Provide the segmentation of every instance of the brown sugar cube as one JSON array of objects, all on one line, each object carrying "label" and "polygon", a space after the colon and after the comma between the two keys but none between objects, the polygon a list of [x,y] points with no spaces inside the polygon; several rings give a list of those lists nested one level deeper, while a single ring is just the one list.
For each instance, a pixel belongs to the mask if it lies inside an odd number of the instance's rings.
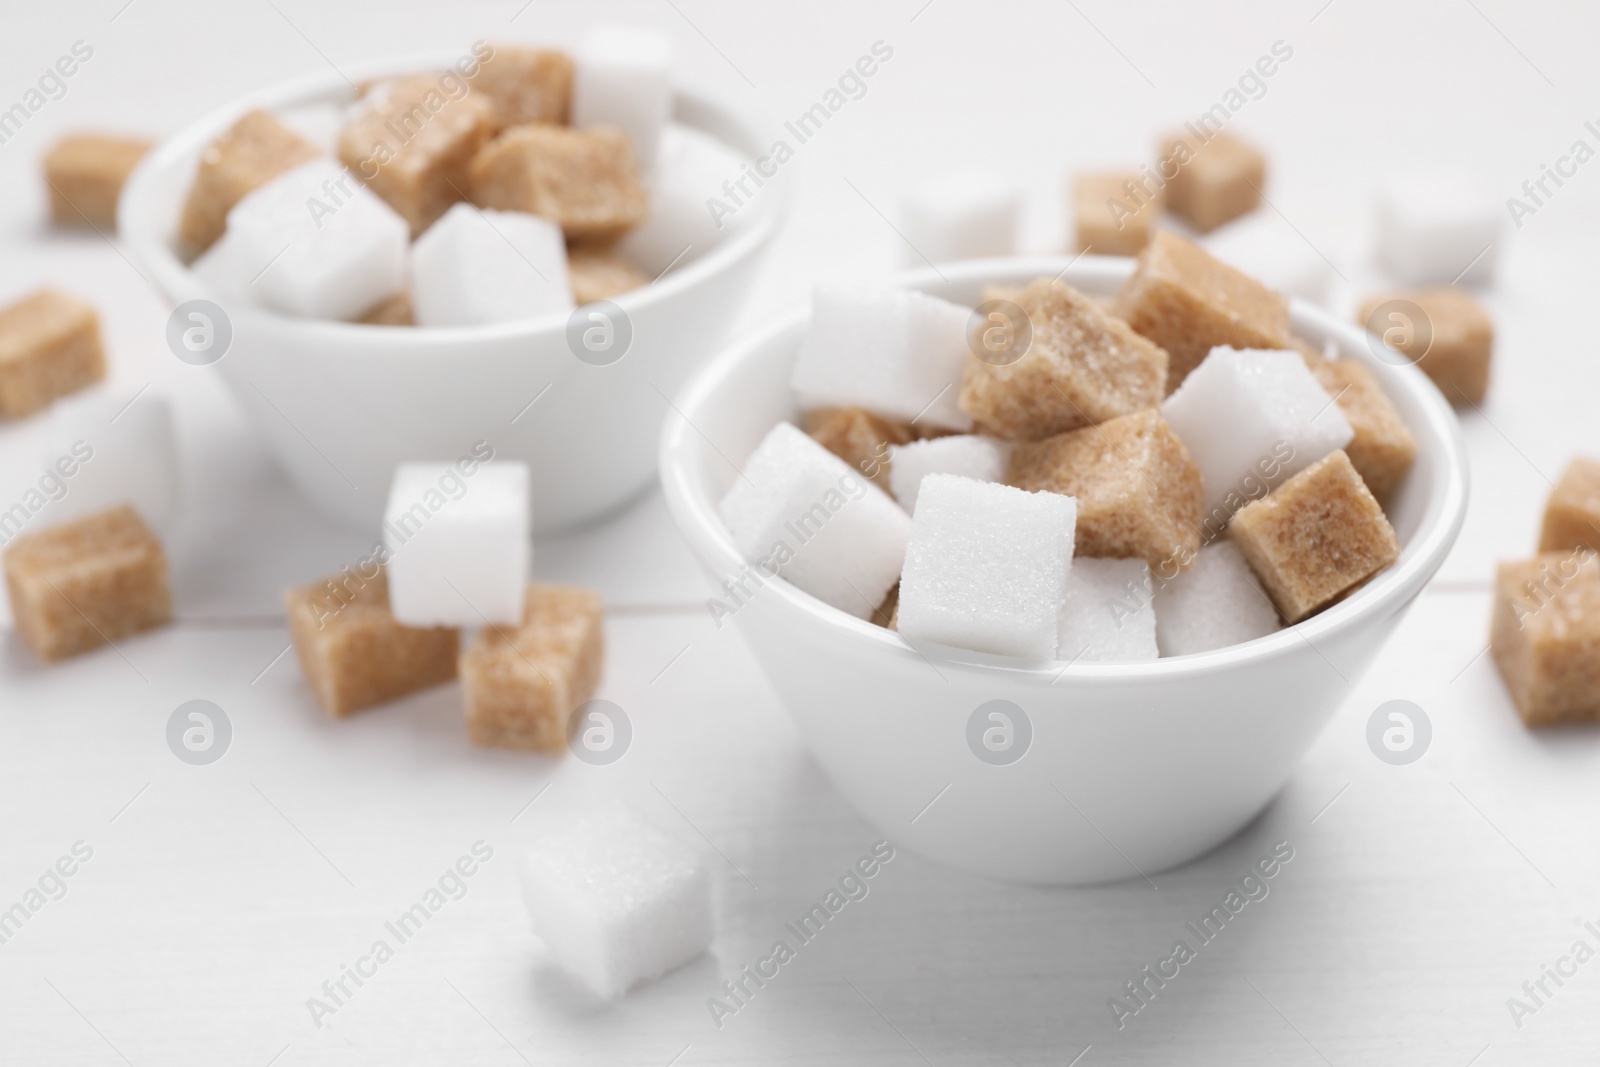
[{"label": "brown sugar cube", "polygon": [[1247,504],[1234,515],[1229,526],[1230,535],[1288,623],[1294,624],[1332,603],[1399,557],[1399,542],[1382,509],[1343,450],[1336,450],[1277,487],[1267,496]]},{"label": "brown sugar cube", "polygon": [[415,326],[414,310],[409,292],[403,290],[377,303],[356,321],[363,324],[397,326]]},{"label": "brown sugar cube", "polygon": [[1600,462],[1586,457],[1576,457],[1570,462],[1550,494],[1543,519],[1539,547],[1541,553],[1584,547],[1600,551]]},{"label": "brown sugar cube", "polygon": [[815,409],[805,414],[806,432],[829,450],[886,492],[890,492],[890,446],[907,444],[919,437],[916,430],[909,424],[877,416],[859,407]]},{"label": "brown sugar cube", "polygon": [[581,305],[600,300],[606,300],[649,284],[651,279],[636,267],[609,248],[581,243],[568,248],[568,271],[576,304]]},{"label": "brown sugar cube", "polygon": [[1117,295],[1112,310],[1138,333],[1166,349],[1169,357],[1166,390],[1170,394],[1216,345],[1243,348],[1283,349],[1292,346],[1288,305],[1282,296],[1216,259],[1198,246],[1166,230],[1159,230],[1136,261],[1136,268]]},{"label": "brown sugar cube", "polygon": [[1303,349],[1302,355],[1316,380],[1333,399],[1353,430],[1354,436],[1345,448],[1348,457],[1375,497],[1382,501],[1399,483],[1414,462],[1417,448],[1414,438],[1370,369],[1355,359],[1331,360]]},{"label": "brown sugar cube", "polygon": [[56,144],[44,158],[44,173],[50,192],[53,219],[60,224],[114,228],[121,189],[128,176],[152,145],[145,140],[93,135],[78,135],[65,138]]},{"label": "brown sugar cube", "polygon": [[1486,310],[1465,290],[1452,286],[1423,290],[1404,290],[1377,295],[1363,304],[1357,321],[1423,370],[1453,405],[1481,404],[1487,392],[1494,335],[1493,324]]},{"label": "brown sugar cube", "polygon": [[1076,554],[1090,557],[1141,558],[1168,578],[1189,565],[1201,546],[1202,476],[1190,453],[1156,409],[1148,409],[1039,441],[1019,445],[1012,453],[1006,482],[1029,491],[1046,491],[1077,497]]},{"label": "brown sugar cube", "polygon": [[898,629],[898,614],[899,586],[898,581],[887,595],[883,601],[873,612],[871,620],[875,625],[894,631]]},{"label": "brown sugar cube", "polygon": [[340,717],[452,680],[456,675],[459,640],[458,631],[448,627],[422,628],[401,625],[390,611],[386,573],[379,567],[371,578],[346,570],[313,585],[289,590],[284,599],[290,633],[305,679],[328,714]]},{"label": "brown sugar cube", "polygon": [[1161,189],[1145,190],[1140,186],[1140,173],[1133,171],[1083,174],[1074,179],[1072,193],[1075,223],[1075,252],[1108,255],[1135,255],[1147,245],[1162,206]]},{"label": "brown sugar cube", "polygon": [[984,432],[1009,440],[1036,440],[1157,405],[1163,397],[1168,355],[1156,344],[1136,334],[1127,324],[1107,313],[1094,299],[1061,282],[1040,278],[1023,288],[1014,302],[1027,315],[1032,338],[1022,357],[1006,365],[994,365],[969,354],[958,406],[976,420]]},{"label": "brown sugar cube", "polygon": [[604,651],[602,597],[589,589],[529,584],[523,624],[516,628],[484,627],[460,659],[469,738],[478,745],[559,753],[567,747],[569,722],[574,711],[593,696],[601,673]]},{"label": "brown sugar cube", "polygon": [[412,237],[418,236],[454,203],[466,198],[471,160],[493,135],[489,104],[475,95],[451,97],[438,76],[419,75],[400,79],[370,100],[340,133],[339,159],[410,224]]},{"label": "brown sugar cube", "polygon": [[106,367],[96,310],[82,301],[54,290],[44,288],[0,310],[0,418],[18,418],[40,410],[56,399],[104,378]]},{"label": "brown sugar cube", "polygon": [[482,94],[489,104],[495,126],[501,128],[532,123],[564,124],[568,121],[574,69],[573,60],[560,51],[494,43],[491,55],[482,60],[477,73],[467,80],[471,90]]},{"label": "brown sugar cube", "polygon": [[1600,561],[1589,548],[1543,554],[1530,560],[1503,563],[1498,566],[1490,642],[1493,659],[1524,722],[1530,726],[1600,719]]},{"label": "brown sugar cube", "polygon": [[1162,143],[1163,175],[1174,166],[1177,170],[1164,187],[1167,208],[1202,234],[1255,209],[1259,205],[1266,174],[1266,159],[1259,151],[1228,133],[1219,131],[1204,139],[1188,133],[1168,136]]},{"label": "brown sugar cube", "polygon": [[244,196],[273,178],[320,155],[317,149],[267,112],[259,110],[248,112],[203,151],[179,224],[179,239],[190,255],[199,255],[225,231],[227,214]]},{"label": "brown sugar cube", "polygon": [[604,128],[580,131],[558,126],[524,125],[503,132],[480,151],[471,165],[472,200],[481,207],[529,212],[556,221],[568,238],[613,239],[645,218],[648,199],[627,137],[617,130]]},{"label": "brown sugar cube", "polygon": [[35,655],[43,661],[54,662],[169,622],[173,614],[166,557],[156,536],[133,509],[125,505],[14,539],[4,554],[4,571],[16,628]]}]

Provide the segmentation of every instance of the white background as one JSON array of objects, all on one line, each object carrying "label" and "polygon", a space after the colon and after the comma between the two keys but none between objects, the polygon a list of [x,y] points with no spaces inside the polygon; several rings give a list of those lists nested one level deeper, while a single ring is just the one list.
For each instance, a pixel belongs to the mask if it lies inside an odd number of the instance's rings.
[{"label": "white background", "polygon": [[[1486,297],[1501,330],[1490,402],[1462,418],[1472,457],[1473,503],[1457,550],[1276,803],[1231,843],[1178,871],[1087,891],[1021,889],[942,869],[903,851],[815,943],[719,1032],[704,1005],[724,978],[755,958],[877,838],[823,780],[736,635],[709,625],[704,585],[654,496],[600,530],[539,544],[536,572],[603,588],[610,604],[605,695],[632,716],[635,744],[620,764],[599,768],[469,747],[452,685],[337,724],[321,715],[285,648],[278,593],[357,558],[372,536],[331,526],[295,498],[214,376],[173,359],[161,340],[167,308],[106,241],[47,230],[37,160],[56,134],[86,127],[160,135],[247,90],[326,67],[487,39],[571,41],[592,19],[658,25],[677,39],[684,77],[781,120],[803,111],[879,39],[895,56],[797,158],[798,206],[736,321],[750,326],[794,305],[821,279],[883,276],[908,254],[890,227],[899,192],[920,177],[979,159],[1026,180],[1033,197],[1026,246],[1061,249],[1060,182],[1073,169],[1146,160],[1161,129],[1202,112],[1278,39],[1295,51],[1234,126],[1270,152],[1273,216],[1337,265],[1340,312],[1382,281],[1369,256],[1369,192],[1387,170],[1441,163],[1466,168],[1507,197],[1600,119],[1599,10],[1573,2],[1313,0],[1249,4],[973,3],[951,0],[786,5],[653,0],[637,3],[181,3],[175,0],[8,4],[0,28],[0,108],[79,39],[95,56],[0,154],[0,299],[55,281],[100,305],[116,379],[175,397],[192,504],[173,542],[178,625],[46,670],[11,636],[0,646],[0,906],[8,906],[79,839],[94,856],[0,953],[0,1062],[97,1064],[784,1063],[1408,1063],[1445,1065],[1590,1062],[1600,1035],[1600,962],[1590,962],[1519,1028],[1505,1003],[1600,917],[1600,743],[1590,729],[1529,732],[1519,725],[1484,650],[1493,561],[1530,553],[1548,484],[1573,452],[1600,453],[1594,332],[1600,162],[1591,163],[1503,246],[1500,279]],[[713,954],[610,1007],[593,1001],[547,964],[523,917],[512,872],[519,849],[600,798],[630,796],[665,827],[716,848],[719,931]],[[1297,853],[1257,902],[1120,1033],[1105,1004],[1279,839]],[[305,1002],[480,838],[495,858],[323,1028],[313,1027]],[[171,709],[199,696],[225,707],[236,734],[227,756],[205,769],[179,763],[163,740]],[[1415,700],[1433,720],[1433,746],[1416,765],[1386,766],[1365,745],[1366,717],[1393,698]],[[16,427],[0,429],[0,449],[21,447]]]}]

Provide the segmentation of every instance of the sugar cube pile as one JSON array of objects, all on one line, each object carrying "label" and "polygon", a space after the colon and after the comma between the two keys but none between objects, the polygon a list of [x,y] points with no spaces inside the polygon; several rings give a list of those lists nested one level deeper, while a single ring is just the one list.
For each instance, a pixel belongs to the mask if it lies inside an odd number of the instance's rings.
[{"label": "sugar cube pile", "polygon": [[519,872],[531,925],[552,959],[601,998],[615,999],[640,982],[657,978],[708,950],[713,936],[710,873],[703,853],[658,829],[629,804],[613,802],[536,841],[523,861]]},{"label": "sugar cube pile", "polygon": [[1543,514],[1537,556],[1501,563],[1497,569],[1490,629],[1490,651],[1512,701],[1526,726],[1600,721],[1600,567],[1600,461],[1582,456],[1573,458],[1551,491]]},{"label": "sugar cube pile", "polygon": [[[1400,539],[1384,511],[1383,499],[1400,490],[1417,455],[1416,441],[1372,366],[1292,335],[1283,297],[1165,229],[1152,237],[1120,291],[1108,300],[1091,297],[1052,277],[978,287],[973,301],[1006,300],[1020,313],[1027,346],[995,351],[974,336],[972,308],[918,292],[819,285],[790,377],[806,432],[786,421],[771,427],[727,489],[719,510],[733,544],[757,580],[754,595],[774,576],[853,616],[896,631],[914,646],[964,649],[1032,661],[1134,662],[1198,654],[1267,637],[1341,601],[1399,558]],[[1217,170],[1217,185],[1190,190],[1192,209],[1223,221],[1248,198],[1221,188],[1251,169],[1242,155]]]},{"label": "sugar cube pile", "polygon": [[[673,49],[667,35],[639,27],[610,26],[593,29],[573,55],[550,48],[480,42],[451,69],[382,78],[359,86],[359,98],[346,108],[322,100],[243,115],[202,151],[178,228],[177,247],[214,298],[255,304],[284,314],[384,326],[472,326],[571,312],[575,303],[615,299],[712,250],[738,225],[706,211],[708,198],[725,197],[728,181],[765,183],[748,159],[706,133],[673,125]],[[49,160],[46,174],[56,191],[58,217],[105,218],[140,147],[81,137],[62,144]]]}]

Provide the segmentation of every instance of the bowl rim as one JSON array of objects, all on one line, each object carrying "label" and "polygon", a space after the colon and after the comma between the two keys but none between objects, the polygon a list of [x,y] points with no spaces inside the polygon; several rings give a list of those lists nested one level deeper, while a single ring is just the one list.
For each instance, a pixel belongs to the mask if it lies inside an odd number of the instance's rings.
[{"label": "bowl rim", "polygon": [[[141,265],[152,274],[156,288],[174,303],[202,297],[226,304],[232,319],[267,324],[310,341],[341,344],[347,349],[392,357],[396,349],[417,349],[559,335],[565,331],[572,311],[551,312],[520,320],[472,326],[408,327],[295,317],[224,297],[211,291],[178,256],[152,205],[169,180],[193,180],[189,173],[169,178],[174,168],[247,111],[258,108],[272,110],[327,102],[348,95],[352,86],[378,77],[449,69],[462,52],[435,50],[351,64],[344,69],[316,72],[268,85],[210,110],[162,140],[142,158],[125,183],[118,207],[118,236]],[[679,267],[670,267],[646,285],[612,299],[628,313],[643,313],[738,265],[776,235],[787,216],[793,179],[767,182],[764,207],[705,254]],[[702,128],[711,122],[735,131],[751,147],[763,142],[762,126],[756,113],[717,100],[699,89],[674,82],[673,121],[697,129],[748,158],[747,148]]]},{"label": "bowl rim", "polygon": [[[1322,642],[1395,613],[1418,594],[1442,564],[1465,522],[1469,472],[1458,420],[1440,392],[1416,366],[1387,364],[1389,380],[1407,392],[1421,414],[1420,424],[1407,424],[1420,446],[1436,455],[1439,475],[1422,512],[1421,524],[1397,561],[1345,599],[1299,623],[1254,640],[1206,652],[1133,663],[1030,661],[940,646],[938,664],[992,671],[1022,683],[1074,681],[1116,685],[1195,679],[1288,656],[1306,645],[1325,660]],[[660,472],[668,507],[686,541],[712,573],[736,573],[747,564],[721,520],[716,502],[699,492],[689,460],[702,446],[715,447],[696,427],[697,417],[714,406],[734,371],[779,344],[796,342],[810,313],[809,302],[728,346],[697,372],[681,390],[662,430]],[[1133,259],[1125,257],[1051,255],[968,260],[899,273],[875,285],[933,291],[946,284],[995,282],[1001,275],[1055,275],[1075,285],[1084,282],[1117,283],[1133,271]],[[927,655],[898,634],[829,605],[781,579],[763,576],[763,586],[795,623],[825,629],[838,639],[855,639],[878,654],[925,661]],[[1295,297],[1290,300],[1292,323],[1336,339],[1348,357],[1376,363],[1361,327]]]}]

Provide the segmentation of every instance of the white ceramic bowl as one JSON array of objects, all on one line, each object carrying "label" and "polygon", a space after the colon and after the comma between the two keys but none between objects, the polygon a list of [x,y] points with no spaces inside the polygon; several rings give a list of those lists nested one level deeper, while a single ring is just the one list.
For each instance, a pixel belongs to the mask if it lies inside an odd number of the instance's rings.
[{"label": "white ceramic bowl", "polygon": [[[1226,840],[1265,807],[1380,650],[1406,608],[1439,567],[1462,526],[1467,496],[1467,469],[1455,417],[1435,388],[1416,368],[1389,365],[1373,357],[1359,328],[1303,303],[1293,305],[1295,331],[1316,343],[1332,338],[1344,356],[1370,365],[1418,440],[1418,460],[1387,508],[1403,546],[1400,559],[1349,598],[1295,627],[1244,645],[1151,663],[1030,666],[977,652],[927,660],[894,633],[849,616],[779,580],[770,581],[732,616],[831,781],[881,833],[928,856],[987,876],[1038,883],[1088,883],[1146,875],[1183,862]],[[717,586],[745,566],[716,510],[735,470],[774,423],[798,414],[787,383],[806,315],[799,313],[724,352],[688,384],[662,434],[662,475],[673,518]],[[1084,257],[1071,266],[1054,257],[952,264],[908,275],[895,283],[974,305],[982,283],[1018,284],[1056,274],[1087,293],[1111,293],[1132,269],[1127,259]],[[977,759],[967,740],[968,721],[979,706],[999,698],[1021,707],[1032,725],[1032,742],[1018,761],[1000,767]]]},{"label": "white ceramic bowl", "polygon": [[[753,273],[754,261],[780,226],[786,183],[773,183],[735,219],[737,227],[707,253],[690,258],[649,286],[615,298],[631,321],[633,343],[621,360],[601,367],[579,361],[567,345],[567,313],[484,327],[419,329],[305,320],[227,301],[206,289],[175,253],[172,235],[200,153],[214,137],[250,108],[350,102],[355,93],[342,76],[331,72],[275,87],[229,105],[188,126],[149,154],[130,177],[119,207],[120,235],[135,259],[174,304],[205,297],[222,304],[234,330],[231,346],[215,367],[251,416],[293,481],[323,512],[375,529],[395,465],[402,461],[455,459],[480,439],[491,442],[500,458],[525,460],[531,469],[536,531],[576,525],[622,505],[650,482],[666,401],[722,339]],[[758,123],[702,95],[679,89],[672,120],[754,158],[766,149]],[[396,60],[351,72],[353,80],[446,67],[457,57],[450,54]]]}]

